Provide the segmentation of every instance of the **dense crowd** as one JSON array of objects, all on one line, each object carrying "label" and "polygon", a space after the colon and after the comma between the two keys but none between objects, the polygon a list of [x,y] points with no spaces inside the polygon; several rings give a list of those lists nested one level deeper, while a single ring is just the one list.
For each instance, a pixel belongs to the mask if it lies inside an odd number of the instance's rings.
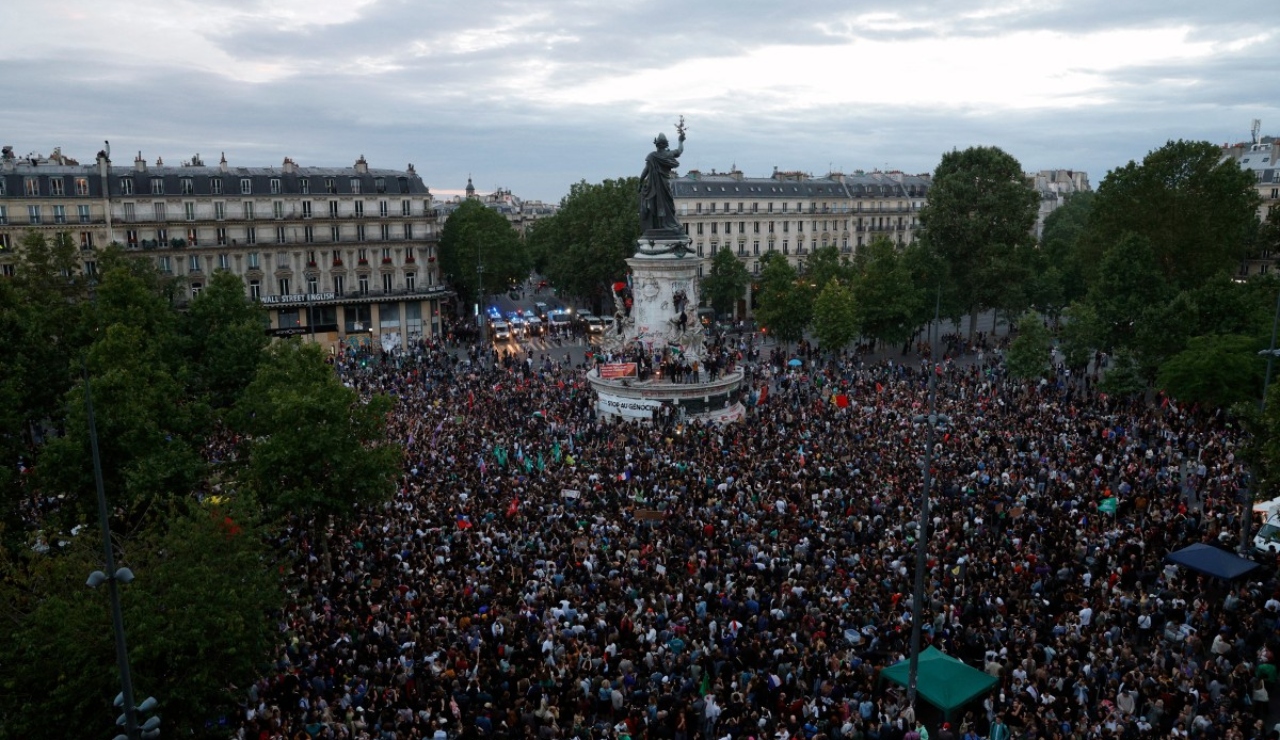
[{"label": "dense crowd", "polygon": [[[667,417],[647,426],[598,420],[583,370],[544,358],[459,353],[429,344],[367,366],[339,361],[337,371],[363,393],[391,393],[397,402],[389,431],[405,445],[404,475],[394,501],[313,538],[323,528],[300,521],[279,542],[294,563],[273,672],[250,688],[238,735],[244,738],[848,738],[859,740],[1062,738],[1276,738],[1268,699],[1276,673],[1271,650],[1280,618],[1280,598],[1269,567],[1244,582],[1222,583],[1165,563],[1165,553],[1197,541],[1233,546],[1241,525],[1239,437],[1222,416],[1163,402],[1119,402],[1069,382],[1013,383],[1002,377],[998,359],[902,363],[808,354],[796,368],[784,352],[743,355],[754,385],[769,385],[745,423],[714,428]],[[945,425],[936,430],[923,630],[926,642],[1000,679],[998,687],[942,723],[923,721],[879,671],[907,656],[928,380],[933,374]]]}]

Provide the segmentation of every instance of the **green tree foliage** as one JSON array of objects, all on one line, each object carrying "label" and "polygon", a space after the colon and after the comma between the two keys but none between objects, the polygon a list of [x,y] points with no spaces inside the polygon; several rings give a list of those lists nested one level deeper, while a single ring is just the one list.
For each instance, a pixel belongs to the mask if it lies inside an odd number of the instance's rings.
[{"label": "green tree foliage", "polygon": [[1141,235],[1151,246],[1154,267],[1175,289],[1189,289],[1218,272],[1231,270],[1244,256],[1255,235],[1259,200],[1252,174],[1230,160],[1224,160],[1219,147],[1211,143],[1178,140],[1150,152],[1140,164],[1132,161],[1108,174],[1099,187],[1088,222],[1088,228],[1080,242],[1080,258],[1091,282],[1106,277],[1102,257],[1126,232]]},{"label": "green tree foliage", "polygon": [[629,177],[592,184],[581,181],[573,185],[554,216],[539,222],[530,239],[531,247],[545,265],[545,274],[562,292],[579,297],[597,308],[603,304],[612,283],[622,279],[629,270],[625,261],[636,253],[636,239],[641,233],[639,217],[639,178]]},{"label": "green tree foliage", "polygon": [[907,256],[886,238],[877,238],[857,253],[852,268],[854,275],[854,293],[856,297],[859,328],[864,335],[889,344],[905,343],[915,334],[925,314],[924,305],[929,302],[928,320],[932,319],[932,302],[925,301],[923,292],[913,278]]},{"label": "green tree foliage", "polygon": [[[251,507],[231,505],[227,510],[176,507],[119,544],[124,556],[119,564],[133,569],[137,580],[120,588],[137,702],[153,694],[160,702],[162,737],[219,737],[204,722],[237,712],[242,693],[232,687],[244,687],[259,675],[262,658],[269,654],[274,630],[267,613],[281,604],[281,591]],[[108,735],[119,710],[111,705],[119,686],[106,586],[95,590],[84,587],[89,572],[102,569],[100,542],[91,528],[54,556],[27,554],[17,568],[9,567],[6,640],[0,641],[0,688],[7,700],[0,704],[0,735],[28,738],[66,738],[68,727],[78,727],[80,735]]]},{"label": "green tree foliage", "polygon": [[1025,312],[1017,322],[1018,333],[1010,345],[1006,358],[1006,365],[1012,377],[1025,380],[1037,379],[1044,376],[1049,368],[1050,353],[1052,346],[1052,337],[1044,326],[1041,316],[1033,312]]},{"label": "green tree foliage", "polygon": [[839,280],[847,284],[851,282],[854,272],[853,267],[847,256],[841,254],[837,247],[831,245],[815,249],[809,256],[804,265],[803,273],[805,278],[815,291],[820,291],[833,279]]},{"label": "green tree foliage", "polygon": [[272,514],[326,515],[349,516],[354,504],[387,500],[393,492],[401,448],[385,441],[386,419],[392,404],[386,396],[375,396],[365,404],[354,390],[344,386],[336,376],[318,345],[291,341],[272,344],[253,381],[245,391],[233,417],[235,426],[252,437],[245,480]]},{"label": "green tree foliage", "polygon": [[812,326],[813,333],[823,349],[837,351],[845,347],[859,335],[858,316],[858,308],[853,290],[838,279],[834,278],[827,281],[814,300]]},{"label": "green tree foliage", "polygon": [[1144,392],[1147,387],[1147,380],[1143,375],[1142,368],[1137,358],[1129,350],[1121,350],[1112,357],[1109,368],[1105,370],[1102,378],[1098,385],[1099,390],[1110,395],[1121,397],[1130,397]]},{"label": "green tree foliage", "polygon": [[782,342],[794,342],[802,338],[812,312],[812,296],[808,285],[803,283],[785,256],[778,252],[769,252],[762,258],[756,313],[757,320],[773,337]]},{"label": "green tree foliage", "polygon": [[478,200],[466,200],[449,217],[442,230],[438,250],[441,272],[448,276],[462,303],[475,299],[478,277],[477,264],[483,264],[483,288],[485,294],[505,291],[510,284],[526,279],[532,266],[532,260],[524,243],[516,231],[502,214],[487,207]]},{"label": "green tree foliage", "polygon": [[1256,356],[1261,345],[1254,337],[1224,334],[1191,338],[1185,349],[1161,365],[1156,383],[1158,387],[1181,402],[1197,403],[1226,408],[1236,403],[1253,401],[1260,396],[1264,363]]},{"label": "green tree foliage", "polygon": [[1140,235],[1129,233],[1103,254],[1098,277],[1091,287],[1086,299],[1095,312],[1102,350],[1110,351],[1119,347],[1131,347],[1137,320],[1148,307],[1158,306],[1170,299],[1170,290],[1164,276],[1156,267],[1150,242]]},{"label": "green tree foliage", "polygon": [[719,314],[727,314],[733,312],[738,301],[744,297],[745,290],[751,279],[750,274],[741,260],[736,257],[731,249],[726,247],[716,251],[712,258],[709,271],[700,284],[701,297]]},{"label": "green tree foliage", "polygon": [[266,316],[262,309],[246,301],[243,280],[229,271],[219,271],[214,274],[205,289],[192,301],[182,319],[181,340],[187,361],[189,382],[195,394],[207,397],[214,408],[228,409],[252,380],[269,339],[263,330]]},{"label": "green tree foliage", "polygon": [[1101,346],[1102,338],[1101,324],[1096,312],[1090,304],[1078,301],[1067,308],[1066,320],[1061,329],[1061,343],[1059,349],[1063,355],[1066,366],[1074,372],[1083,372],[1093,358],[1095,351]]},{"label": "green tree foliage", "polygon": [[1082,261],[1079,241],[1087,230],[1095,196],[1091,191],[1071,194],[1063,204],[1046,217],[1041,238],[1041,252],[1044,258],[1043,266],[1045,270],[1055,270],[1060,276],[1062,296],[1060,306],[1082,298],[1087,290],[1086,274],[1092,273]]},{"label": "green tree foliage", "polygon": [[960,303],[955,307],[975,318],[978,312],[986,309],[1016,307],[1012,303],[1025,303],[1025,297],[1014,291],[1027,280],[1027,261],[1021,253],[1034,245],[1032,230],[1038,209],[1039,197],[1025,182],[1021,166],[1015,158],[996,147],[975,147],[946,153],[935,171],[927,205],[920,211],[921,241],[946,264],[953,290],[948,293]]}]

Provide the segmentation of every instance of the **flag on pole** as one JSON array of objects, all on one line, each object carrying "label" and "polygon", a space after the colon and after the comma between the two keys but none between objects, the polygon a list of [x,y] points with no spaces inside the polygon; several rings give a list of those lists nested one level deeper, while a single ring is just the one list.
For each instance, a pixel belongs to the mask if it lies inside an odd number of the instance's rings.
[{"label": "flag on pole", "polygon": [[1118,499],[1115,497],[1110,497],[1102,500],[1098,506],[1098,510],[1100,513],[1115,514],[1118,507]]}]

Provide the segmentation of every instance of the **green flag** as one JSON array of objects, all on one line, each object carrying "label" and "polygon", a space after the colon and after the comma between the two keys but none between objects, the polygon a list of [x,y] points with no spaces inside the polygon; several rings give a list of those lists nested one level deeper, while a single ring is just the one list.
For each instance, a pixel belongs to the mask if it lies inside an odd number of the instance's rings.
[{"label": "green flag", "polygon": [[540,451],[537,456],[537,469],[541,472],[545,470],[545,465],[542,453]]},{"label": "green flag", "polygon": [[1102,513],[1115,514],[1118,507],[1118,499],[1114,497],[1102,499],[1098,506],[1098,511]]},{"label": "green flag", "polygon": [[561,459],[561,448],[558,440],[554,442],[552,449],[552,456],[554,461],[558,463]]}]

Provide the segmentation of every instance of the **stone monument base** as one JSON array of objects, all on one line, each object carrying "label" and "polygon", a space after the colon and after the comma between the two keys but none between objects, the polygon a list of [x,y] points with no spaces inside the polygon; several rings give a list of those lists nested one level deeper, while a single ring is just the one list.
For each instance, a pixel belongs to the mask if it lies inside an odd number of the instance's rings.
[{"label": "stone monument base", "polygon": [[632,377],[613,378],[604,376],[610,374],[609,366],[588,371],[587,379],[597,396],[596,412],[603,418],[621,421],[648,421],[661,418],[666,405],[674,418],[695,419],[719,423],[735,422],[745,418],[745,409],[742,403],[736,400],[744,378],[741,371],[728,372],[713,380],[690,383],[672,383],[660,378],[642,381]]}]

